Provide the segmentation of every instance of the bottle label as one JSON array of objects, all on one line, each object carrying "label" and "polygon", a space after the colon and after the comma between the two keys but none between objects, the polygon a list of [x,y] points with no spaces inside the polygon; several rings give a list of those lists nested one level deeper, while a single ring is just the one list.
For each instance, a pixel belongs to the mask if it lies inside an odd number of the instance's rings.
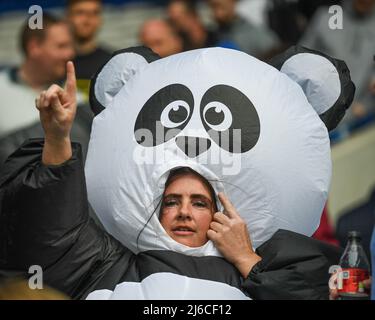
[{"label": "bottle label", "polygon": [[364,287],[362,282],[370,277],[369,276],[368,270],[355,268],[343,268],[341,272],[342,272],[341,278],[342,280],[342,289],[340,285],[339,285],[338,289],[338,293],[341,294],[349,293],[350,294],[364,294]]}]

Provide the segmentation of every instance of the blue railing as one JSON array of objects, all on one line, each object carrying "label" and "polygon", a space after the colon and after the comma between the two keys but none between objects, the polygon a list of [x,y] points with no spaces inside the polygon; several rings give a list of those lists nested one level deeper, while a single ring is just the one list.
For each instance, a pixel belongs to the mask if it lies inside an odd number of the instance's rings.
[{"label": "blue railing", "polygon": [[329,134],[330,138],[331,144],[335,144],[343,140],[347,137],[351,135],[353,133],[358,130],[366,127],[371,124],[375,124],[375,113],[372,112],[370,113],[364,117],[357,120],[355,120],[349,123],[345,126],[339,126],[339,128],[334,130]]},{"label": "blue railing", "polygon": [[[66,0],[44,0],[46,1],[20,0],[15,1],[13,0],[0,0],[0,14],[12,11],[17,11],[28,10],[29,7],[33,5],[39,5],[43,8],[47,9],[59,7],[64,7],[66,3]],[[167,0],[104,0],[103,3],[106,4],[121,5],[135,3],[142,3],[158,5],[162,5],[166,4]]]}]

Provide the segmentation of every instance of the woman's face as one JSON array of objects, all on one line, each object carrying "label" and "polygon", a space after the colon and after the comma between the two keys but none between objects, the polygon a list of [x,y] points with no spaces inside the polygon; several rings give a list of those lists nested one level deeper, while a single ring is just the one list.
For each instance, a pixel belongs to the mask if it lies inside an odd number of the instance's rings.
[{"label": "woman's face", "polygon": [[207,234],[208,229],[213,216],[214,210],[213,200],[208,189],[197,176],[190,174],[186,174],[175,179],[166,189],[164,193],[160,222],[170,237],[180,243],[190,247],[198,247],[203,245],[208,241]]}]

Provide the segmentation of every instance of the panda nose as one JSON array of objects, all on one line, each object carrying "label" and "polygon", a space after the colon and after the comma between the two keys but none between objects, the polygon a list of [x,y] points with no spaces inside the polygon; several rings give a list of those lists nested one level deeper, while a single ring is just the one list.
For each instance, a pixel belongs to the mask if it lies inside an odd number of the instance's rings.
[{"label": "panda nose", "polygon": [[208,139],[199,137],[181,136],[180,136],[175,139],[177,145],[188,157],[193,158],[197,157],[197,156],[206,151],[210,148],[212,142]]}]

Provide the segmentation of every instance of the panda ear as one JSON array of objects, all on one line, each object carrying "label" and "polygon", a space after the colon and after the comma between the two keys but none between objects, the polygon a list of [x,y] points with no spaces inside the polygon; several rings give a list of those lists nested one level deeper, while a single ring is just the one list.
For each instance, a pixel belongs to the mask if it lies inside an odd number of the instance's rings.
[{"label": "panda ear", "polygon": [[98,70],[92,79],[90,85],[90,91],[89,95],[90,105],[95,115],[99,114],[103,110],[107,107],[114,97],[132,76],[145,66],[154,61],[160,59],[160,57],[150,49],[146,47],[132,47],[125,49],[115,51],[110,59]]},{"label": "panda ear", "polygon": [[329,131],[333,130],[338,124],[353,101],[355,90],[355,85],[351,80],[349,70],[345,62],[328,56],[322,53],[299,46],[293,46],[283,53],[273,58],[269,63],[276,68],[287,75],[301,86],[308,100],[325,124]]}]

